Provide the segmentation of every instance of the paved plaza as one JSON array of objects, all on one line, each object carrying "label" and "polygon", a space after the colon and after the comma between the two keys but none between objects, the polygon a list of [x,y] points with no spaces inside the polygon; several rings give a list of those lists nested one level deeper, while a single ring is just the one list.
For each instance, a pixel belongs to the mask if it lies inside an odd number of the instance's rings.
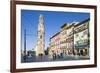
[{"label": "paved plaza", "polygon": [[25,56],[27,57],[22,56],[21,60],[22,58],[21,62],[23,63],[28,62],[43,62],[56,61],[63,61],[76,60],[85,60],[89,59],[89,56],[81,56],[75,55],[77,56],[73,55],[67,55],[62,57],[50,58],[49,59],[48,55],[43,55],[45,56],[37,56],[39,57],[35,56]]}]

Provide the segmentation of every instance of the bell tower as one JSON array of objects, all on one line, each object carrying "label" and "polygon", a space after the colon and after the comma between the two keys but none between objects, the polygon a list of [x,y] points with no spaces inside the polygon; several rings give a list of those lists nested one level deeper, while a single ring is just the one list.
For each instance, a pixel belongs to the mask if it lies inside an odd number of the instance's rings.
[{"label": "bell tower", "polygon": [[40,15],[39,18],[38,30],[38,34],[37,45],[36,52],[36,56],[42,55],[46,54],[44,52],[45,45],[44,34],[45,36],[44,28],[43,15]]}]

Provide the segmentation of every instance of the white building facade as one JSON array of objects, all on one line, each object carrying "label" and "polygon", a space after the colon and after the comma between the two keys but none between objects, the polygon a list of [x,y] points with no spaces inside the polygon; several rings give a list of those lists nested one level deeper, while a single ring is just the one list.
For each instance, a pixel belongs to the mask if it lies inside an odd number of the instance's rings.
[{"label": "white building facade", "polygon": [[76,54],[82,55],[86,56],[84,55],[88,55],[89,57],[89,48],[90,42],[89,38],[90,40],[89,36],[90,38],[89,27],[89,23],[90,19],[86,19],[88,20],[85,20],[75,26],[74,27],[74,49],[76,50]]}]

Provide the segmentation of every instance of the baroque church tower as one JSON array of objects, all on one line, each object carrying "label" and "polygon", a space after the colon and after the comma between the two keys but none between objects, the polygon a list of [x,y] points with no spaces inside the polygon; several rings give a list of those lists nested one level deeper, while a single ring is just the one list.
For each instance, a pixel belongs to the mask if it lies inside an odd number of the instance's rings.
[{"label": "baroque church tower", "polygon": [[45,45],[45,41],[44,37],[45,39],[44,34],[45,36],[44,28],[43,15],[40,15],[39,18],[38,31],[38,36],[36,49],[36,56],[44,55],[45,53],[44,52]]}]

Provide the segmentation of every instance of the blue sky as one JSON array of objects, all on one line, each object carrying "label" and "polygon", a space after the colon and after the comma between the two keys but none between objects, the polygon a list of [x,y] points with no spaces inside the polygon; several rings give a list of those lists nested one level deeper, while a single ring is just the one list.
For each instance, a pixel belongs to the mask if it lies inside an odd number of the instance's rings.
[{"label": "blue sky", "polygon": [[27,50],[35,49],[33,48],[35,47],[37,40],[37,34],[39,19],[39,15],[42,14],[44,18],[44,22],[45,36],[45,49],[46,49],[48,45],[49,47],[49,41],[50,37],[51,37],[55,34],[60,31],[60,27],[65,23],[69,23],[74,21],[79,22],[80,22],[88,18],[90,18],[90,13],[85,13],[79,12],[81,13],[77,12],[63,12],[49,11],[45,11],[29,10],[21,10],[21,35],[22,49],[24,49],[24,31],[26,28],[26,46]]}]

